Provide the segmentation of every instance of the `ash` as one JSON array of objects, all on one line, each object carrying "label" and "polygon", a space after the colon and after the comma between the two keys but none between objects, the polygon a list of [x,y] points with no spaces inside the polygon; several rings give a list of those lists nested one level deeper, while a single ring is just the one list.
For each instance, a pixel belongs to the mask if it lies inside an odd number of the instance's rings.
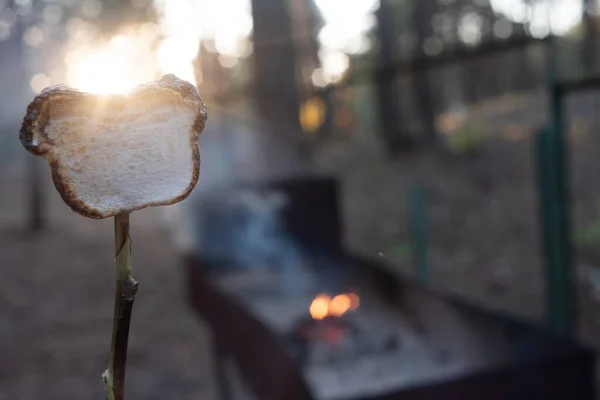
[{"label": "ash", "polygon": [[466,371],[468,365],[458,360],[450,360],[445,362],[438,357],[435,352],[428,348],[416,338],[410,338],[406,333],[403,337],[402,346],[395,351],[385,353],[365,354],[352,360],[341,363],[331,364],[314,364],[305,368],[304,373],[305,378],[316,398],[325,399],[352,398],[380,394],[403,388],[437,380],[443,380],[460,375]]}]

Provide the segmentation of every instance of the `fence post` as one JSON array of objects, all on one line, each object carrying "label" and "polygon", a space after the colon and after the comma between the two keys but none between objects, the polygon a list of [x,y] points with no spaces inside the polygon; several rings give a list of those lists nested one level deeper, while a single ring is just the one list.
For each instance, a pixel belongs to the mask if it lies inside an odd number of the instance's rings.
[{"label": "fence post", "polygon": [[546,295],[546,322],[559,335],[572,335],[576,320],[576,312],[572,262],[572,242],[569,212],[567,147],[564,130],[563,92],[556,83],[556,66],[552,54],[554,49],[550,48],[548,83],[550,125],[536,134],[536,157],[538,173],[538,185],[540,200],[540,223],[547,284]]},{"label": "fence post", "polygon": [[535,133],[535,152],[539,206],[541,249],[546,286],[545,301],[545,316],[546,324],[553,330],[558,332],[561,330],[560,305],[561,300],[560,279],[557,252],[557,226],[556,221],[557,217],[555,196],[556,178],[556,173],[552,156],[553,152],[551,148],[552,143],[547,127]]}]

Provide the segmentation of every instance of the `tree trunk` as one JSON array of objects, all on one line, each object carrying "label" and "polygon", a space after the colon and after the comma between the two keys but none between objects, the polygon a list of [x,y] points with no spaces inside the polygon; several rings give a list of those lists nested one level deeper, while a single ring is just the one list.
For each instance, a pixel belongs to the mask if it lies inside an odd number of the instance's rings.
[{"label": "tree trunk", "polygon": [[[436,135],[433,105],[431,99],[431,94],[428,76],[428,71],[413,71],[412,87],[413,97],[417,104],[419,112],[424,135],[426,140],[434,141]],[[420,0],[414,2],[413,25],[417,38],[417,46],[413,56],[418,57],[425,57],[424,45],[426,40],[432,36],[431,20],[435,5],[431,0]]]},{"label": "tree trunk", "polygon": [[291,21],[289,11],[285,1],[277,0],[252,0],[252,9],[254,25],[253,30],[254,51],[253,55],[254,73],[254,93],[258,113],[262,119],[282,134],[297,135],[301,132],[298,115],[299,111],[299,98],[297,84],[296,59],[292,37]]},{"label": "tree trunk", "polygon": [[[379,115],[381,132],[391,153],[407,148],[410,140],[408,133],[403,127],[402,120],[402,113],[400,105],[399,83],[393,74],[385,73],[375,73],[375,82],[377,94]],[[377,23],[377,34],[380,45],[378,56],[377,71],[387,70],[394,62],[394,54],[395,34],[391,8],[388,0],[380,0],[380,6],[376,13]]]},{"label": "tree trunk", "polygon": [[582,18],[582,22],[584,33],[581,57],[582,55],[582,62],[586,70],[586,74],[592,74],[597,71],[598,59],[597,60],[598,22],[594,16],[586,10],[593,10],[596,6],[596,0],[582,0],[584,8]]}]

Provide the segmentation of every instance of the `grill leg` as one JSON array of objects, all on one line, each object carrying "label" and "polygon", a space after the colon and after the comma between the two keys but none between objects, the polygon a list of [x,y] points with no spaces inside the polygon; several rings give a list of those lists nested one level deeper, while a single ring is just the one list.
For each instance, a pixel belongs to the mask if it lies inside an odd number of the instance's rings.
[{"label": "grill leg", "polygon": [[213,335],[214,339],[213,353],[215,372],[215,376],[217,384],[218,398],[220,400],[232,400],[233,398],[231,388],[231,383],[228,376],[227,363],[228,354],[225,348],[219,340],[217,340],[215,335]]}]

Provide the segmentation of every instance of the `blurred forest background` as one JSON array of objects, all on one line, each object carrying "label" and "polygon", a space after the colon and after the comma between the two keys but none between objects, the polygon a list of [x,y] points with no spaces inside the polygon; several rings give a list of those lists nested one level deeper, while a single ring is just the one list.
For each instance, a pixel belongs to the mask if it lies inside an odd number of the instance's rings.
[{"label": "blurred forest background", "polygon": [[[548,40],[553,39],[558,77],[562,80],[600,73],[600,5],[594,0],[156,0],[0,0],[0,121],[0,167],[4,176],[25,176],[29,158],[16,137],[27,102],[48,85],[64,83],[82,90],[103,93],[122,92],[169,72],[196,84],[210,111],[206,138],[229,138],[232,132],[249,132],[235,149],[253,147],[249,160],[268,159],[265,169],[302,173],[315,172],[337,176],[342,184],[346,245],[353,251],[383,258],[401,274],[413,274],[414,256],[410,238],[408,193],[416,184],[429,188],[429,258],[432,286],[489,307],[527,318],[540,319],[545,303],[533,134],[548,121]],[[567,123],[573,237],[576,253],[579,337],[600,347],[600,139],[599,96],[593,90],[567,98]],[[219,168],[227,157],[239,157],[225,145],[225,153],[205,150],[200,191],[245,169],[244,164]],[[3,226],[23,224],[30,212],[23,198],[1,215]],[[26,184],[13,190],[29,193]],[[2,193],[6,205],[10,194]],[[269,131],[268,140],[259,136]]]},{"label": "blurred forest background", "polygon": [[[367,254],[384,254],[401,272],[411,272],[406,194],[417,181],[431,188],[431,259],[433,284],[510,311],[531,316],[540,316],[542,283],[540,264],[532,133],[546,121],[547,37],[555,35],[560,79],[594,73],[598,68],[598,5],[593,0],[351,0],[342,4],[335,0],[281,2],[274,0],[179,1],[159,0],[105,1],[95,0],[5,0],[0,3],[1,92],[10,94],[0,106],[2,126],[1,164],[18,165],[26,156],[15,137],[25,106],[32,96],[48,85],[64,83],[88,92],[121,92],[169,72],[195,83],[211,109],[210,127],[226,136],[230,130],[271,131],[299,154],[307,168],[337,176],[343,181],[347,245]],[[576,238],[581,250],[582,276],[594,276],[600,228],[596,177],[595,93],[588,93],[568,99]],[[280,151],[263,142],[257,149],[271,159]],[[204,180],[226,179],[206,166]]]}]

